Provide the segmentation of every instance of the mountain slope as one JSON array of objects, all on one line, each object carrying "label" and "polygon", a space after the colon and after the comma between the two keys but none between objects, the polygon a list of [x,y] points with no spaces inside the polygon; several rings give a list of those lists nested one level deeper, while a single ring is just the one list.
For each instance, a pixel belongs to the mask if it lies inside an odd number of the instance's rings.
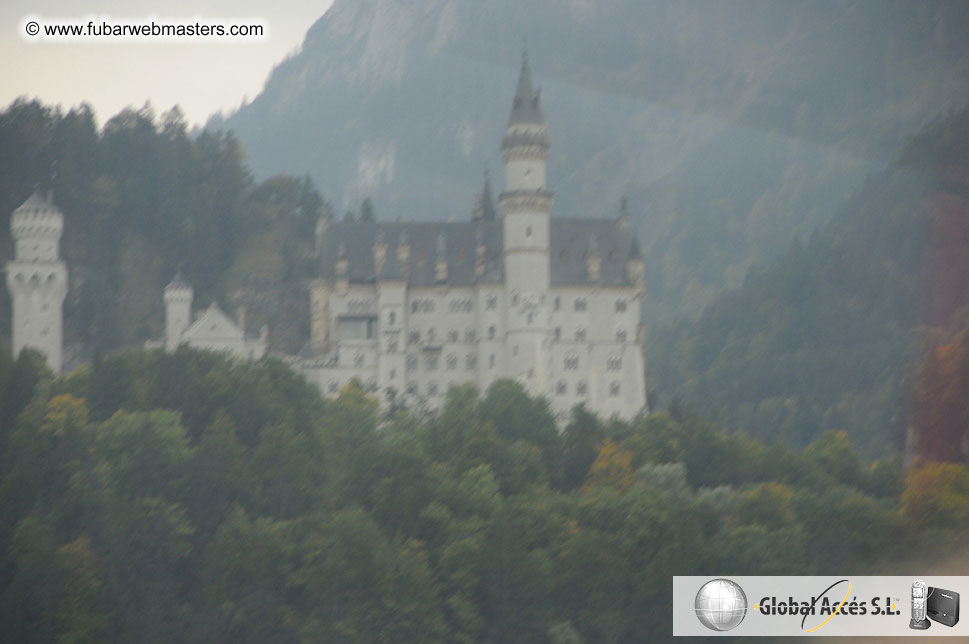
[{"label": "mountain slope", "polygon": [[833,220],[804,244],[797,244],[770,266],[750,275],[741,289],[718,300],[695,323],[665,328],[648,347],[652,379],[667,400],[677,398],[735,428],[743,428],[763,438],[805,445],[824,429],[842,429],[870,455],[901,449],[910,413],[916,361],[932,327],[948,325],[956,311],[969,303],[969,265],[952,259],[969,257],[964,223],[969,215],[969,108],[928,126],[904,147],[894,165],[871,179],[841,207]]},{"label": "mountain slope", "polygon": [[549,183],[558,195],[555,216],[612,215],[623,193],[628,195],[649,260],[650,299],[645,311],[650,325],[698,313],[725,287],[739,287],[748,268],[773,259],[793,236],[805,236],[828,218],[838,202],[867,174],[884,166],[904,135],[938,114],[969,99],[964,77],[969,65],[969,48],[959,26],[969,23],[969,6],[961,2],[871,2],[781,3],[759,0],[707,3],[482,0],[424,0],[416,4],[378,0],[339,0],[309,31],[301,51],[276,67],[259,96],[226,119],[214,118],[209,127],[230,126],[247,147],[256,174],[310,173],[323,192],[341,208],[356,207],[364,196],[373,196],[379,217],[389,219],[463,218],[468,215],[484,164],[500,167],[499,143],[510,102],[522,41],[526,38],[549,117],[553,143]]}]

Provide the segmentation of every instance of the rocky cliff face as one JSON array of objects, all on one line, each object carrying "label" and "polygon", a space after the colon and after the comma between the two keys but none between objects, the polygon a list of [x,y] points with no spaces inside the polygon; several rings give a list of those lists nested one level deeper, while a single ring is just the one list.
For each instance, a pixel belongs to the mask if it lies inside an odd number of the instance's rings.
[{"label": "rocky cliff face", "polygon": [[969,101],[969,49],[961,27],[969,22],[969,5],[963,2],[873,2],[779,3],[768,0],[686,3],[633,0],[420,0],[338,0],[308,32],[300,52],[276,66],[260,96],[223,120],[215,117],[208,125],[231,127],[244,142],[256,173],[309,173],[340,213],[370,195],[381,219],[440,219],[468,217],[485,165],[500,169],[499,145],[514,88],[522,44],[526,42],[549,119],[553,145],[550,161],[550,187],[558,194],[553,216],[614,216],[621,195],[628,195],[648,259],[649,319],[652,324],[698,313],[720,290],[740,284],[747,269],[776,255],[793,236],[809,234],[867,173],[886,164],[902,137],[935,115]]}]

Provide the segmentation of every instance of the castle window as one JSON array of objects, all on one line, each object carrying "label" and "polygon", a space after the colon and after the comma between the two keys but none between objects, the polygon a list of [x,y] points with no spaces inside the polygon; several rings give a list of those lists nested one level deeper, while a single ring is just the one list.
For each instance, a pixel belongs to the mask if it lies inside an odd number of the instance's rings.
[{"label": "castle window", "polygon": [[438,387],[436,383],[432,382],[427,384],[427,391],[429,396],[436,396],[438,393]]},{"label": "castle window", "polygon": [[513,356],[517,357],[519,353],[519,348],[516,344],[514,347],[513,345],[512,354]]},{"label": "castle window", "polygon": [[619,343],[625,343],[627,336],[625,329],[621,329],[616,332],[616,341]]},{"label": "castle window", "polygon": [[396,341],[392,341],[388,343],[388,352],[391,353],[396,353],[398,350],[398,344]]},{"label": "castle window", "polygon": [[553,310],[555,311],[559,311],[560,309],[560,297],[555,297],[553,301]]},{"label": "castle window", "polygon": [[618,299],[615,304],[615,312],[625,312],[627,309],[627,301],[624,299]]},{"label": "castle window", "polygon": [[495,367],[496,359],[494,354],[489,355],[489,368],[494,369]]},{"label": "castle window", "polygon": [[362,353],[356,353],[354,357],[354,366],[358,368],[363,367],[364,363],[364,357]]},{"label": "castle window", "polygon": [[434,299],[420,298],[412,301],[411,306],[413,313],[431,313],[435,311],[435,303]]},{"label": "castle window", "polygon": [[587,302],[585,298],[577,298],[574,303],[574,311],[587,311]]},{"label": "castle window", "polygon": [[407,383],[406,388],[406,393],[409,395],[416,395],[417,391],[417,387],[416,383],[410,382],[412,383]]},{"label": "castle window", "polygon": [[578,342],[584,342],[586,339],[586,330],[582,328],[577,328],[575,334],[575,340]]},{"label": "castle window", "polygon": [[621,358],[617,356],[610,356],[607,360],[607,371],[621,371]]},{"label": "castle window", "polygon": [[512,299],[512,306],[517,306],[519,302],[519,295],[517,292],[513,294]]},{"label": "castle window", "polygon": [[472,370],[476,369],[476,364],[477,362],[475,354],[468,354],[466,357],[466,370]]},{"label": "castle window", "polygon": [[393,326],[396,322],[396,315],[394,311],[390,311],[388,314],[388,324]]},{"label": "castle window", "polygon": [[417,358],[414,356],[408,356],[406,359],[406,367],[408,372],[412,372],[417,370],[418,362]]},{"label": "castle window", "polygon": [[455,354],[450,354],[446,360],[446,369],[452,371],[457,369],[458,360]]},{"label": "castle window", "polygon": [[412,331],[409,335],[409,344],[416,344],[420,342],[420,331]]},{"label": "castle window", "polygon": [[527,315],[527,324],[530,325],[533,323],[534,315],[530,311]]},{"label": "castle window", "polygon": [[365,390],[369,393],[373,393],[377,391],[377,385],[375,379],[368,379],[366,383]]},{"label": "castle window", "polygon": [[575,354],[568,354],[565,358],[564,363],[564,367],[566,371],[572,371],[578,369],[579,363],[579,357]]},{"label": "castle window", "polygon": [[435,338],[435,330],[433,327],[427,330],[427,341],[429,342],[433,342]]},{"label": "castle window", "polygon": [[532,234],[532,228],[531,226],[527,226],[525,231],[526,237],[530,237]]},{"label": "castle window", "polygon": [[497,296],[492,294],[487,296],[486,301],[486,309],[491,310],[495,309],[497,305]]},{"label": "castle window", "polygon": [[557,340],[561,339],[561,327],[555,327],[554,334],[556,340]]},{"label": "castle window", "polygon": [[427,369],[430,371],[436,370],[438,366],[438,360],[436,356],[428,356],[426,363]]},{"label": "castle window", "polygon": [[333,382],[330,382],[328,387],[329,393],[336,393],[338,390],[339,386],[337,382],[335,381],[331,381]]},{"label": "castle window", "polygon": [[496,329],[494,325],[490,325],[488,331],[489,339],[494,339],[496,334]]},{"label": "castle window", "polygon": [[389,379],[394,379],[396,375],[396,370],[394,369],[390,369],[389,374]]},{"label": "castle window", "polygon": [[468,313],[472,311],[472,301],[469,299],[455,299],[450,302],[449,307],[451,313]]},{"label": "castle window", "polygon": [[587,386],[585,381],[579,381],[576,386],[576,391],[577,395],[584,396],[587,392]]},{"label": "castle window", "polygon": [[609,393],[609,397],[618,397],[620,394],[620,382],[615,381],[610,384]]},{"label": "castle window", "polygon": [[475,338],[475,333],[474,329],[470,328],[466,330],[465,335],[465,341],[471,343],[469,342],[474,342]]},{"label": "castle window", "polygon": [[566,395],[567,386],[565,381],[559,381],[556,387],[556,391],[557,395]]}]

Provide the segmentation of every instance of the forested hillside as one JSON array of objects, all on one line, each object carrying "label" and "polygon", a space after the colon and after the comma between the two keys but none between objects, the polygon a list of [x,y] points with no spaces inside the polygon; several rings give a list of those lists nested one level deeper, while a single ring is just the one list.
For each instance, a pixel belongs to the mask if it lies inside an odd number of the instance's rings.
[{"label": "forested hillside", "polygon": [[499,381],[482,394],[469,387],[452,389],[440,414],[426,417],[398,409],[381,416],[376,402],[350,383],[335,400],[322,400],[314,388],[274,360],[241,364],[183,348],[174,353],[127,353],[100,360],[55,382],[43,371],[38,354],[0,355],[0,628],[8,641],[351,642],[638,642],[670,639],[670,577],[675,574],[892,574],[924,543],[962,545],[969,525],[969,471],[961,465],[932,465],[904,477],[897,460],[863,465],[843,433],[826,433],[801,452],[762,443],[680,412],[605,424],[578,408],[560,436],[544,401],[530,398],[513,382]]},{"label": "forested hillside", "polygon": [[[252,330],[269,323],[273,347],[295,352],[308,335],[305,291],[301,282],[312,251],[312,233],[318,216],[329,216],[329,207],[307,178],[276,177],[257,183],[249,172],[240,145],[230,134],[204,132],[191,137],[177,108],[157,117],[149,108],[122,111],[98,129],[93,112],[84,105],[65,113],[37,102],[18,101],[0,112],[0,210],[4,221],[35,189],[52,190],[54,202],[66,214],[61,249],[70,273],[70,287],[65,304],[65,355],[69,366],[117,348],[135,346],[162,334],[162,289],[178,268],[195,288],[198,307],[216,300],[229,312],[244,304]],[[12,256],[9,226],[0,225],[0,265]],[[0,330],[9,335],[9,297],[0,297]]]},{"label": "forested hillside", "polygon": [[969,108],[934,122],[911,139],[888,170],[872,177],[840,209],[830,224],[803,243],[796,243],[769,267],[752,273],[738,292],[723,297],[695,323],[666,328],[648,347],[652,380],[667,401],[676,398],[734,428],[741,428],[760,438],[804,446],[826,429],[843,429],[866,455],[901,451],[912,415],[917,367],[926,343],[934,337],[935,329],[962,328],[958,310],[969,303],[969,238],[965,225],[969,209]]}]

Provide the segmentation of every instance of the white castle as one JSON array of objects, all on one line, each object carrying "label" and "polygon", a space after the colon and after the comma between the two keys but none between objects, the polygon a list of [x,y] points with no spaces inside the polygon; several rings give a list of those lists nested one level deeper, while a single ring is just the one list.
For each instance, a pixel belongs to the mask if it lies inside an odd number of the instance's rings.
[{"label": "white castle", "polygon": [[[436,408],[451,385],[470,383],[483,390],[500,377],[518,380],[531,394],[547,397],[557,418],[563,421],[577,403],[605,417],[629,418],[646,410],[645,367],[640,309],[644,291],[644,262],[625,213],[614,219],[551,218],[553,196],[547,187],[546,163],[550,146],[539,92],[534,90],[525,56],[502,148],[506,188],[494,207],[488,175],[469,221],[440,223],[341,223],[320,227],[317,236],[318,276],[310,285],[311,339],[301,356],[280,356],[330,396],[353,378],[374,394]],[[35,194],[13,213],[12,228],[17,258],[7,266],[7,279],[14,301],[13,340],[15,355],[24,345],[42,350],[55,373],[61,367],[61,309],[67,286],[67,270],[58,257],[58,243],[63,224],[62,214],[48,201]],[[267,353],[267,329],[257,337],[246,336],[244,319],[234,321],[214,304],[193,317],[191,286],[178,276],[164,289],[165,337],[146,345],[173,350],[181,344],[224,352],[242,359],[258,359]]]},{"label": "white castle", "polygon": [[534,90],[525,56],[502,146],[506,190],[498,197],[498,215],[493,204],[488,177],[469,221],[442,223],[338,223],[320,231],[317,239],[320,275],[310,287],[311,333],[309,356],[291,362],[326,394],[332,394],[353,377],[370,391],[385,394],[390,389],[407,401],[439,406],[450,385],[472,383],[483,390],[500,377],[519,380],[532,395],[545,395],[560,420],[579,402],[601,415],[628,418],[646,410],[645,369],[640,311],[644,288],[644,264],[627,216],[611,219],[550,218],[554,198],[547,186],[546,164],[550,146],[539,92]]},{"label": "white castle", "polygon": [[23,204],[14,211],[11,220],[11,231],[15,246],[15,257],[6,265],[6,279],[12,300],[12,350],[15,358],[25,348],[37,349],[45,356],[48,367],[55,373],[59,373],[62,365],[62,309],[68,286],[68,274],[65,264],[59,259],[59,242],[63,229],[63,213],[52,203],[49,195],[45,197],[35,191]]}]

